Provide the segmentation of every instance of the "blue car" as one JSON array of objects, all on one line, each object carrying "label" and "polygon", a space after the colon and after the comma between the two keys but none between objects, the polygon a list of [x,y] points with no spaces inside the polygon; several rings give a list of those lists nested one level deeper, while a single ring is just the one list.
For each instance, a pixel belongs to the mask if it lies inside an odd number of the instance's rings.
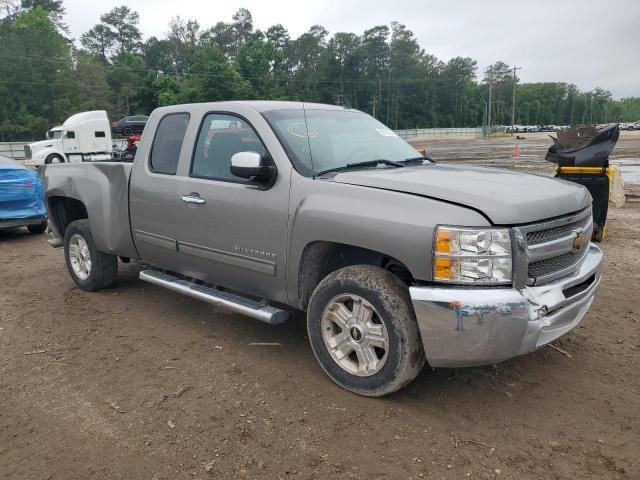
[{"label": "blue car", "polygon": [[6,228],[25,227],[33,234],[41,234],[46,230],[47,224],[46,212],[44,202],[42,182],[35,171],[30,170],[9,158],[0,156],[0,229]]}]

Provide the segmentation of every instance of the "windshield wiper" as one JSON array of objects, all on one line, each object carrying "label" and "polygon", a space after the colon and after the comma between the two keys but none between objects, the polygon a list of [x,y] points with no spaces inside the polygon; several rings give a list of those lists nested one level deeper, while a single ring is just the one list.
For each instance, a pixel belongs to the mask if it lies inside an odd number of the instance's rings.
[{"label": "windshield wiper", "polygon": [[337,167],[319,172],[315,175],[320,176],[329,173],[343,171],[363,167],[367,167],[376,166],[380,164],[388,166],[399,167],[406,167],[402,163],[384,159],[374,160],[354,163],[348,164],[343,166]]},{"label": "windshield wiper", "polygon": [[402,163],[421,163],[425,161],[425,160],[435,164],[437,162],[431,158],[427,156],[416,156],[418,157],[414,157],[408,158],[402,161]]}]

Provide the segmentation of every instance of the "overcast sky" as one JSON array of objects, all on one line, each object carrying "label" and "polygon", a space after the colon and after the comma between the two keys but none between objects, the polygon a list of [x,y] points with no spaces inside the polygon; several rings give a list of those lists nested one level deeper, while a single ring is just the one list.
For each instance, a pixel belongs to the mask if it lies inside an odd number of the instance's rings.
[{"label": "overcast sky", "polygon": [[[519,74],[522,81],[561,81],[574,83],[586,91],[598,86],[611,91],[615,97],[640,96],[640,0],[488,0],[484,1],[464,0],[321,0],[316,2],[305,0],[181,0],[137,0],[126,4],[140,13],[143,36],[164,36],[170,19],[178,15],[185,19],[196,19],[205,29],[220,21],[230,22],[232,14],[239,8],[248,8],[252,13],[255,27],[264,30],[275,23],[282,23],[294,38],[305,32],[311,25],[320,24],[332,33],[346,31],[360,34],[367,28],[396,21],[404,24],[415,33],[422,48],[444,61],[456,56],[468,56],[477,60],[481,70],[497,60],[523,67]],[[98,22],[100,14],[126,2],[122,0],[65,0],[66,20],[75,39]]]}]

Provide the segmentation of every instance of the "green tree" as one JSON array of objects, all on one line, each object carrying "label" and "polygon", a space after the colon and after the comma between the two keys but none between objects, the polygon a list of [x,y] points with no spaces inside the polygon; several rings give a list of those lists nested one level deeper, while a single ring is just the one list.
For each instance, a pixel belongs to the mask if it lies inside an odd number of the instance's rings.
[{"label": "green tree", "polygon": [[166,60],[170,62],[172,69],[178,77],[183,77],[189,74],[192,66],[194,53],[200,36],[200,26],[198,22],[193,20],[185,21],[179,17],[171,19],[169,26],[169,33],[165,44],[167,56]]},{"label": "green tree", "polygon": [[201,47],[196,50],[194,57],[193,74],[184,84],[180,96],[180,101],[193,102],[205,102],[240,99],[248,99],[253,97],[251,85],[228,61],[223,52],[217,49],[208,47]]},{"label": "green tree", "polygon": [[2,74],[0,81],[0,134],[4,140],[38,138],[53,124],[61,122],[73,111],[76,86],[73,80],[72,59],[69,41],[61,35],[45,10],[38,6],[34,8],[22,11],[14,16],[10,22],[0,23],[0,70]]},{"label": "green tree", "polygon": [[92,55],[85,52],[79,52],[77,55],[75,68],[73,76],[78,88],[77,90],[78,94],[75,104],[77,111],[100,110],[106,110],[110,112],[114,111],[112,101],[113,93],[107,81],[107,71],[101,60]]},{"label": "green tree", "polygon": [[122,56],[132,53],[136,53],[139,48],[142,36],[138,27],[139,21],[139,14],[126,6],[119,6],[100,16],[101,24],[108,28],[116,49],[117,55]]},{"label": "green tree", "polygon": [[48,13],[49,17],[56,26],[63,32],[67,34],[69,33],[68,26],[64,23],[63,18],[65,14],[65,9],[63,5],[63,0],[21,0],[21,7],[24,9],[33,9],[39,7]]},{"label": "green tree", "polygon": [[137,55],[129,53],[125,53],[119,55],[108,71],[107,78],[109,84],[115,94],[114,105],[115,103],[115,110],[119,116],[131,115],[138,113],[146,113],[139,111],[142,103],[140,98],[144,88],[144,79],[145,79],[143,59]]},{"label": "green tree", "polygon": [[264,98],[277,97],[283,93],[277,90],[279,85],[278,82],[279,77],[274,73],[273,66],[282,64],[282,54],[271,41],[256,40],[251,43],[241,46],[237,55],[236,61],[238,69],[242,76],[250,82],[252,86],[253,94],[259,98]]},{"label": "green tree", "polygon": [[109,27],[103,24],[97,24],[88,31],[82,34],[80,40],[82,45],[86,50],[95,55],[102,60],[103,64],[107,64],[112,53],[115,43],[115,38]]}]

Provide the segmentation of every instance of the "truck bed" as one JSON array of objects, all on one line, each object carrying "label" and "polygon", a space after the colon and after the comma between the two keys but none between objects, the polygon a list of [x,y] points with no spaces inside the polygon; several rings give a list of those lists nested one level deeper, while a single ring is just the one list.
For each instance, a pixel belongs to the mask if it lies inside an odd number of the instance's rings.
[{"label": "truck bed", "polygon": [[137,254],[130,231],[128,192],[132,163],[118,162],[90,162],[85,163],[49,165],[43,168],[41,173],[46,194],[45,200],[51,213],[53,225],[61,239],[64,235],[64,221],[56,216],[56,202],[60,199],[74,199],[81,203],[87,212],[93,236],[97,247],[100,251],[130,258],[136,258]]}]

